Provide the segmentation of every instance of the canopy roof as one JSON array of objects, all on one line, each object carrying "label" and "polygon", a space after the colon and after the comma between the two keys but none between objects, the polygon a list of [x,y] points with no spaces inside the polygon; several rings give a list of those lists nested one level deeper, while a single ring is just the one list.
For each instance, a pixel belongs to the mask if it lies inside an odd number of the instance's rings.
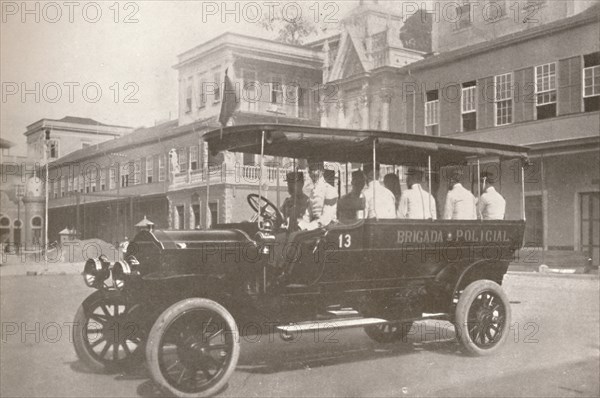
[{"label": "canopy roof", "polygon": [[337,162],[367,163],[373,160],[373,142],[376,142],[376,161],[383,164],[403,164],[426,163],[429,155],[436,163],[461,163],[470,157],[486,158],[495,157],[504,159],[517,158],[526,158],[528,149],[524,147],[450,138],[391,132],[329,128],[309,126],[274,124],[257,124],[226,127],[208,132],[203,137],[213,154],[226,150],[236,152],[260,154],[262,132],[265,131],[265,146],[264,151],[266,155]]}]

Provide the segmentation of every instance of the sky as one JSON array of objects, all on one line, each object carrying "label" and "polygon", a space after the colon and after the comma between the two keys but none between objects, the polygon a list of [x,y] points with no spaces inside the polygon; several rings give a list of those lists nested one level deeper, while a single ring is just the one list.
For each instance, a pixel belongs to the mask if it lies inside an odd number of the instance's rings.
[{"label": "sky", "polygon": [[[254,9],[245,2],[226,1],[231,10],[239,3],[239,13],[223,15],[223,1],[103,1],[87,2],[71,1],[41,2],[1,1],[2,19],[0,26],[0,75],[2,86],[0,136],[17,144],[10,153],[23,155],[26,151],[24,133],[27,126],[43,118],[58,119],[68,116],[87,117],[103,123],[136,127],[154,125],[156,121],[177,118],[177,72],[173,68],[177,61],[177,55],[227,31],[270,38],[274,33],[262,29],[260,24],[251,22]],[[323,16],[326,11],[338,20],[350,9],[358,5],[358,1],[299,1],[305,14],[313,18],[317,8]],[[261,14],[270,10],[267,1],[255,1]],[[286,2],[282,1],[271,9],[280,12]],[[234,21],[237,14],[239,22]]]}]

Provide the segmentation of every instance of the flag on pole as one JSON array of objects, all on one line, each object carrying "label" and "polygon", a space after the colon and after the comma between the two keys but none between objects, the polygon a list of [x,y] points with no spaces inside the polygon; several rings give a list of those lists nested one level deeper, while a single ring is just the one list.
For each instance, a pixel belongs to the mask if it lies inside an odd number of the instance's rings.
[{"label": "flag on pole", "polygon": [[228,75],[228,69],[226,69],[225,72],[223,92],[222,99],[221,108],[219,117],[219,121],[221,125],[221,137],[222,135],[223,127],[225,127],[233,114],[236,110],[238,106],[238,100],[235,89],[234,85]]}]

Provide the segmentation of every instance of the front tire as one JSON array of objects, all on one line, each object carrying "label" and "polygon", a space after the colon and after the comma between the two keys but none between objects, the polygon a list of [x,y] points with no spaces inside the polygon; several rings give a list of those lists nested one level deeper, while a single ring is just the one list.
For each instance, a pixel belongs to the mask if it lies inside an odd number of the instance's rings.
[{"label": "front tire", "polygon": [[113,371],[141,360],[145,336],[142,323],[136,316],[139,312],[139,307],[129,305],[118,291],[97,290],[85,299],[76,313],[72,333],[74,347],[78,358],[91,370],[96,372]]},{"label": "front tire", "polygon": [[146,352],[148,364],[153,380],[162,387],[178,397],[191,398],[211,396],[220,391],[225,385],[235,369],[239,356],[239,332],[235,321],[229,312],[219,304],[211,300],[200,298],[190,298],[174,304],[161,314],[150,331]]},{"label": "front tire", "polygon": [[511,310],[508,298],[500,286],[495,282],[488,280],[478,280],[468,285],[461,294],[455,312],[457,338],[466,354],[477,356],[491,355],[498,351],[507,338],[511,319]]}]

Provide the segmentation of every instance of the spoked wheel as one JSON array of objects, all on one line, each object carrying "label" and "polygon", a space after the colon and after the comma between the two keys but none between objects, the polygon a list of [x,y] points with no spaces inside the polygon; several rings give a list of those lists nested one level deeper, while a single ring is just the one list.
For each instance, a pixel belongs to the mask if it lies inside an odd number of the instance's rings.
[{"label": "spoked wheel", "polygon": [[223,388],[236,367],[239,355],[239,335],[236,323],[227,310],[216,302],[207,299],[194,298],[181,301],[173,305],[163,312],[150,331],[146,352],[149,368],[154,381],[177,397],[203,397],[213,395]]},{"label": "spoked wheel", "polygon": [[479,280],[468,285],[461,295],[456,308],[456,328],[457,336],[466,353],[473,355],[489,355],[497,351],[506,340],[508,334],[507,329],[510,325],[511,311],[509,302],[501,287],[495,282],[487,280]]},{"label": "spoked wheel", "polygon": [[398,322],[396,323],[390,323],[375,325],[366,326],[364,329],[368,336],[373,340],[379,343],[391,343],[400,341],[404,341],[412,326],[413,322]]},{"label": "spoked wheel", "polygon": [[86,298],[79,308],[75,316],[72,332],[75,350],[79,358],[89,368],[94,371],[114,370],[133,363],[141,359],[145,337],[144,329],[139,317],[139,306],[130,306],[118,291],[97,290]]}]

